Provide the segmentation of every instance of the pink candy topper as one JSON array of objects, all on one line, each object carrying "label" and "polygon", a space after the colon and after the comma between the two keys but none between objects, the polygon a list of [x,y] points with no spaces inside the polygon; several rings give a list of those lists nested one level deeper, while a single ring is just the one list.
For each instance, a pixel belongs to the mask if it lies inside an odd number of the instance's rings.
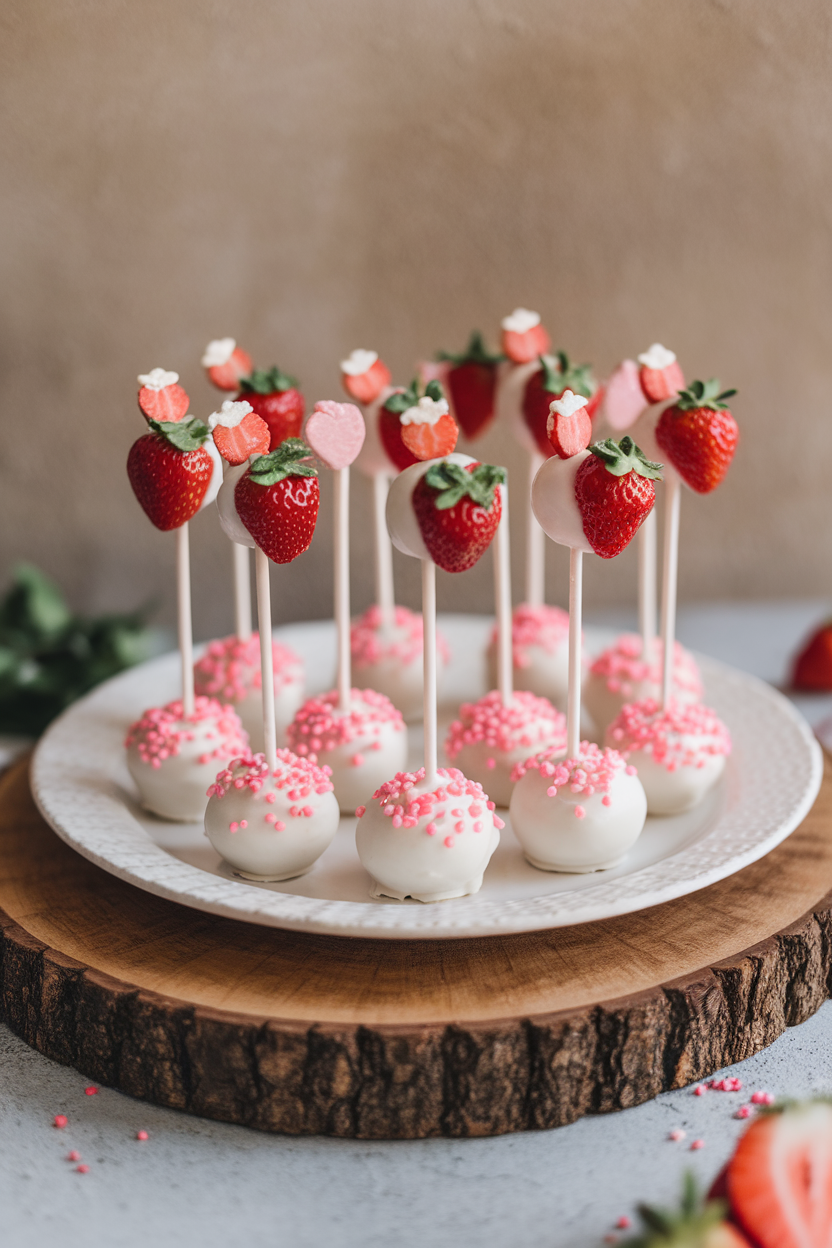
[{"label": "pink candy topper", "polygon": [[632,426],[647,404],[647,400],[641,385],[639,366],[632,359],[625,359],[615,370],[608,381],[604,401],[604,411],[609,425],[615,432],[624,432]]},{"label": "pink candy topper", "polygon": [[358,408],[354,404],[325,400],[317,402],[306,424],[304,435],[308,444],[319,459],[329,468],[336,471],[350,466],[361,451],[365,436],[364,420]]}]

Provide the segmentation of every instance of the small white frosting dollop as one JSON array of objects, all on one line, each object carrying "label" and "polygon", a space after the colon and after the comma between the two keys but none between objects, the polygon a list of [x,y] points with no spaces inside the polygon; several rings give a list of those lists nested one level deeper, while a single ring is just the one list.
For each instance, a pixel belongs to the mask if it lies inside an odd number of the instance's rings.
[{"label": "small white frosting dollop", "polygon": [[560,397],[552,401],[549,408],[550,415],[558,414],[564,417],[572,416],[576,412],[587,405],[588,401],[584,396],[576,395],[568,388]]},{"label": "small white frosting dollop", "polygon": [[426,394],[420,398],[418,404],[405,410],[400,417],[400,424],[405,425],[422,424],[435,425],[441,417],[449,412],[449,405],[445,399],[435,400]]},{"label": "small white frosting dollop", "polygon": [[211,414],[208,419],[209,429],[214,430],[218,425],[227,428],[237,428],[246,415],[255,409],[245,400],[231,401],[226,399],[222,404],[221,409]]},{"label": "small white frosting dollop", "polygon": [[221,366],[227,363],[231,357],[236,347],[236,340],[229,337],[224,339],[213,340],[207,345],[201,361],[202,366],[206,368]]},{"label": "small white frosting dollop", "polygon": [[538,313],[528,309],[520,307],[515,309],[511,314],[502,320],[501,325],[504,330],[520,334],[525,333],[540,324],[541,318]]},{"label": "small white frosting dollop", "polygon": [[158,367],[151,370],[149,374],[138,375],[137,379],[141,386],[150,390],[159,391],[169,386],[176,384],[179,380],[179,374],[174,371],[169,371]]},{"label": "small white frosting dollop", "polygon": [[360,376],[366,373],[375,364],[379,357],[377,352],[359,348],[352,351],[349,357],[340,363],[341,372],[349,376]]},{"label": "small white frosting dollop", "polygon": [[660,370],[668,367],[676,361],[676,354],[659,343],[653,343],[647,352],[637,355],[638,362],[649,369]]}]

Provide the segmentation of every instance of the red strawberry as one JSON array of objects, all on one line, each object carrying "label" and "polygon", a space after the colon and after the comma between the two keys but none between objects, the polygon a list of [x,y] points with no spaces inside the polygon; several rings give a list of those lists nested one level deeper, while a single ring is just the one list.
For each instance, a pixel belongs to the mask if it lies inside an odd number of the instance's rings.
[{"label": "red strawberry", "polygon": [[825,692],[832,691],[832,624],[825,624],[814,633],[797,656],[794,665],[792,683],[794,689],[813,692]]},{"label": "red strawberry", "polygon": [[269,452],[271,436],[268,425],[252,411],[248,402],[231,402],[226,399],[220,412],[212,415],[209,422],[212,428],[214,442],[221,456],[230,464],[236,466],[240,465],[252,456],[263,456]]},{"label": "red strawberry", "polygon": [[622,1248],[689,1248],[752,1248],[748,1240],[733,1226],[725,1221],[726,1205],[724,1200],[709,1200],[703,1205],[698,1198],[695,1180],[687,1174],[681,1207],[678,1212],[659,1209],[645,1205],[639,1205],[638,1210],[646,1232],[634,1240],[623,1241]]},{"label": "red strawberry", "polygon": [[733,1217],[760,1248],[826,1248],[832,1241],[832,1105],[821,1101],[763,1115],[754,1121],[741,1139],[728,1166],[727,1187]]},{"label": "red strawberry", "polygon": [[502,356],[488,354],[481,333],[475,330],[472,334],[466,351],[460,355],[440,353],[438,358],[451,364],[447,374],[447,385],[452,401],[454,414],[466,437],[473,438],[479,435],[493,418],[498,368]]},{"label": "red strawberry", "polygon": [[251,373],[253,365],[251,356],[236,344],[233,337],[210,342],[201,360],[212,383],[218,388],[225,391],[237,391],[240,387],[241,380]]},{"label": "red strawberry", "polygon": [[502,321],[502,349],[506,356],[515,364],[527,363],[550,350],[550,336],[541,323],[539,315],[522,308],[518,308]]},{"label": "red strawberry", "polygon": [[706,383],[694,380],[689,388],[680,392],[677,402],[663,411],[657,424],[655,434],[657,443],[690,488],[703,494],[713,491],[724,479],[735,453],[739,438],[738,426],[725,401],[737,392],[733,389],[719,393],[719,383],[715,378]]},{"label": "red strawberry", "polygon": [[639,376],[641,387],[648,400],[652,403],[660,402],[670,398],[683,388],[685,383],[683,373],[673,352],[669,351],[660,344],[656,343],[652,345],[649,351],[640,355],[638,359],[641,365]]},{"label": "red strawberry", "polygon": [[648,461],[629,435],[625,435],[619,444],[609,439],[591,446],[590,453],[581,464],[575,476],[575,498],[581,514],[584,533],[596,554],[603,558],[614,558],[627,546],[654,505],[655,499],[654,479],[661,479],[661,465]]},{"label": "red strawberry", "polygon": [[146,375],[140,375],[138,379],[142,384],[138,394],[138,402],[140,409],[147,419],[163,423],[177,423],[188,413],[189,397],[186,392],[178,383],[179,378],[177,373],[156,368]]},{"label": "red strawberry", "polygon": [[294,378],[284,373],[277,367],[264,371],[256,370],[240,380],[240,396],[248,401],[257,415],[268,425],[271,434],[270,451],[277,449],[285,440],[300,437],[305,409],[305,399],[297,388],[298,383]]},{"label": "red strawberry", "polygon": [[316,469],[306,462],[311,456],[310,448],[300,439],[289,438],[273,451],[256,460],[236,484],[234,498],[240,519],[257,544],[274,563],[289,563],[307,550],[313,538],[319,507],[319,486]]},{"label": "red strawberry", "polygon": [[420,479],[413,490],[412,503],[424,542],[435,563],[448,572],[463,572],[473,566],[485,552],[492,541],[501,517],[502,503],[501,492],[497,487],[506,480],[505,468],[476,463],[465,466],[443,461],[432,465]]},{"label": "red strawberry", "polygon": [[209,436],[208,426],[192,418],[178,423],[149,422],[153,432],[143,435],[131,446],[127,463],[128,477],[138,501],[153,524],[163,532],[180,527],[192,518],[200,508],[214,472],[214,461],[203,445]]},{"label": "red strawberry", "polygon": [[549,457],[553,452],[553,447],[549,440],[547,431],[551,402],[569,389],[575,394],[585,397],[588,401],[584,414],[592,420],[602,400],[603,390],[593,379],[589,365],[572,365],[564,352],[559,352],[556,357],[541,355],[541,368],[532,375],[526,385],[523,400],[523,417],[542,455]]},{"label": "red strawberry", "polygon": [[[441,386],[437,380],[429,381],[422,392],[418,379],[414,379],[408,389],[399,389],[386,399],[379,412],[379,436],[386,453],[398,469],[402,470],[420,461],[423,456],[415,454],[403,439],[404,427],[401,422],[401,417],[408,409],[418,407],[421,398],[426,397],[436,402],[441,402],[444,398]],[[414,437],[415,444],[420,445],[420,438]],[[448,428],[446,424],[444,431],[447,438]]]},{"label": "red strawberry", "polygon": [[390,383],[391,377],[390,371],[375,352],[359,349],[352,352],[349,358],[341,363],[342,385],[351,398],[364,405],[372,403]]},{"label": "red strawberry", "polygon": [[568,388],[561,397],[551,402],[547,426],[548,439],[557,456],[562,459],[569,459],[588,447],[592,437],[592,424],[587,412],[588,401],[582,396],[576,396]]}]

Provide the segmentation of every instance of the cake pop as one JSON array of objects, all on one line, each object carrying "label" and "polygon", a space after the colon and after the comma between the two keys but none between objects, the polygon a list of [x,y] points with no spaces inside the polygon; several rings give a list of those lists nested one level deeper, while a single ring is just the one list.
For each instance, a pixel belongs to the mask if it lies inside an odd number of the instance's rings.
[{"label": "cake pop", "polygon": [[[606,649],[591,663],[583,688],[583,697],[601,740],[610,724],[626,703],[660,697],[662,674],[662,643],[656,639],[645,659],[643,637],[628,632],[618,636],[614,644]],[[698,667],[692,655],[677,642],[674,646],[674,694],[678,702],[686,704],[701,701],[702,685]]]},{"label": "cake pop", "polygon": [[[259,634],[251,633],[245,642],[235,635],[210,642],[194,667],[195,690],[197,694],[215,697],[233,706],[248,734],[253,752],[263,749],[261,664]],[[289,647],[277,641],[272,642],[276,736],[279,745],[285,743],[287,728],[303,701],[304,687],[304,667],[301,658]]]},{"label": "cake pop", "polygon": [[[353,684],[360,689],[373,689],[389,698],[408,723],[421,718],[423,687],[423,624],[421,615],[401,606],[393,606],[392,622],[385,622],[381,606],[373,604],[351,625],[351,656]],[[437,667],[441,684],[441,673],[450,660],[450,650],[446,641],[438,631],[437,636]]]},{"label": "cake pop", "polygon": [[[561,710],[565,709],[568,683],[568,613],[562,608],[544,605],[533,607],[523,603],[514,608],[512,622],[513,683],[516,690],[528,691],[546,699]],[[497,629],[495,625],[487,652],[489,683],[494,686],[497,680]]]},{"label": "cake pop", "polygon": [[276,751],[275,764],[270,767],[263,754],[236,759],[218,773],[208,791],[209,799],[205,815],[205,832],[212,845],[235,872],[244,878],[261,881],[280,881],[306,874],[332,841],[339,826],[340,813],[327,771],[285,749]]}]

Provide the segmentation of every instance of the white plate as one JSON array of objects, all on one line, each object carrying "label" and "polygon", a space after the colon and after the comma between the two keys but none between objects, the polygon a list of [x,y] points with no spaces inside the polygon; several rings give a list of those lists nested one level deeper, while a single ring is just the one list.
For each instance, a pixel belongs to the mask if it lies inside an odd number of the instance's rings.
[{"label": "white plate", "polygon": [[[784,697],[760,680],[704,657],[700,659],[707,699],[730,728],[735,747],[721,784],[694,812],[673,818],[649,818],[643,834],[623,863],[608,872],[578,876],[545,873],[527,865],[508,823],[479,895],[435,904],[369,900],[368,877],[357,858],[354,842],[355,818],[343,819],[335,841],[308,875],[282,884],[254,884],[234,877],[205,839],[201,826],[167,823],[141,810],[125,765],[123,742],[126,728],[147,707],[165,703],[178,695],[178,655],[153,660],[104,684],[68,710],[47,732],[34,754],[32,789],[44,817],[65,841],[96,864],[139,887],[194,908],[268,926],[372,938],[454,938],[551,928],[591,921],[652,906],[704,887],[763,856],[795,829],[813,804],[822,775],[821,751],[807,724]],[[445,616],[439,622],[454,655],[442,700],[449,713],[465,698],[475,698],[485,691],[483,651],[492,624],[482,616]],[[330,687],[334,681],[334,629],[329,621],[283,627],[275,634],[303,654],[312,692]],[[412,733],[412,765],[418,765],[421,729]],[[590,650],[608,643],[607,635],[588,633]]]}]

